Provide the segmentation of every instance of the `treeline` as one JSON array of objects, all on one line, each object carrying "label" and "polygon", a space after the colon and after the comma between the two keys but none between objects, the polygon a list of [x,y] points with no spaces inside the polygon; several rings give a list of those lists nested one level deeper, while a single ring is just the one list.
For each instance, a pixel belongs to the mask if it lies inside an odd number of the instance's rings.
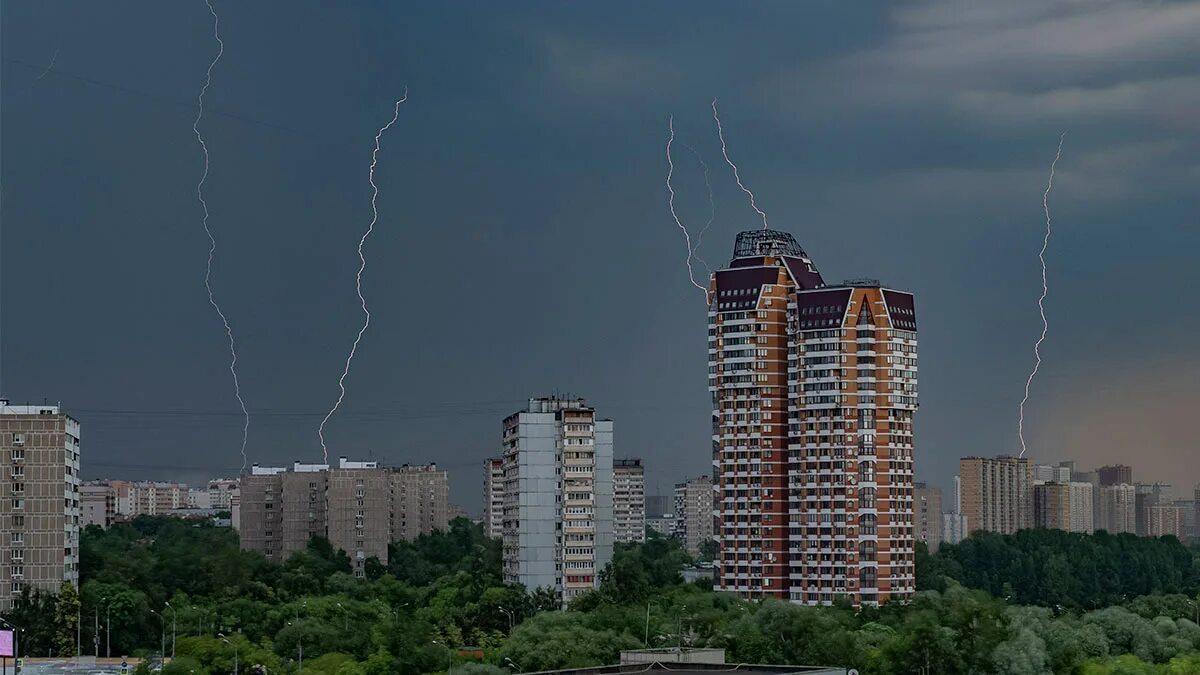
[{"label": "treeline", "polygon": [[[577,598],[569,611],[557,611],[552,594],[503,583],[500,545],[466,520],[456,520],[448,531],[391,546],[388,565],[371,562],[366,580],[352,577],[349,557],[318,537],[282,565],[238,549],[235,532],[168,519],[145,518],[104,531],[90,527],[82,536],[83,580],[81,594],[28,595],[7,619],[25,628],[23,652],[65,654],[74,649],[76,602],[81,602],[83,645],[90,654],[95,624],[110,624],[113,655],[156,655],[165,633],[166,653],[178,656],[162,669],[165,675],[232,673],[235,646],[241,672],[298,673],[302,651],[304,671],[313,675],[374,675],[443,672],[452,664],[456,675],[486,675],[616,663],[623,649],[682,646],[725,648],[729,662],[811,664],[856,668],[865,675],[956,674],[1037,675],[1200,674],[1200,598],[1165,592],[1194,589],[1196,568],[1184,564],[1177,541],[1032,532],[1009,538],[978,535],[935,556],[918,555],[918,584],[925,588],[908,603],[856,610],[850,606],[806,607],[779,601],[750,602],[681,580],[680,569],[692,561],[676,541],[653,536],[644,544],[618,546],[597,590]],[[1017,588],[1045,570],[1040,559],[1058,546],[1060,555],[1113,550],[1118,568],[1119,585],[1154,574],[1165,575],[1148,595],[1120,599],[1108,608],[1074,609],[1105,596],[1078,596],[1078,605],[1045,600],[1069,596],[1076,585],[1066,584],[1056,597],[1043,585],[1023,596],[1047,606],[1017,606]],[[479,648],[484,662],[459,654],[462,647]],[[99,630],[101,653],[109,631]]]},{"label": "treeline", "polygon": [[1125,534],[1112,535],[1102,531],[1092,535],[1045,529],[1029,529],[1010,535],[977,532],[957,545],[943,545],[932,557],[920,551],[917,558],[917,589],[942,590],[948,580],[1021,604],[1080,609],[1093,609],[1119,604],[1137,596],[1171,594],[1195,595],[1200,592],[1200,550],[1187,547],[1174,537],[1148,538]]}]

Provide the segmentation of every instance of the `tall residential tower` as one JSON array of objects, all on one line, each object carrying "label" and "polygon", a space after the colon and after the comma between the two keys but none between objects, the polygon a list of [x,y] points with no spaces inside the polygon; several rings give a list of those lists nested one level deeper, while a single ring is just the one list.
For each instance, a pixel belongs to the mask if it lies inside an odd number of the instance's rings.
[{"label": "tall residential tower", "polygon": [[908,598],[914,591],[913,458],[912,419],[917,406],[915,305],[913,295],[865,278],[829,286],[791,235],[767,229],[739,233],[729,267],[713,272],[709,287],[709,385],[713,406],[713,456],[718,540],[721,548],[717,588],[754,598],[775,597],[806,604],[829,604],[842,596],[857,604]]}]

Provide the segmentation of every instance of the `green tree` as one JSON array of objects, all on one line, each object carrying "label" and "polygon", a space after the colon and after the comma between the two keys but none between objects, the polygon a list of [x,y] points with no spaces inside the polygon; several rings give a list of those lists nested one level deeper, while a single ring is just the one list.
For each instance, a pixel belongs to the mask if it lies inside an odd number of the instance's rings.
[{"label": "green tree", "polygon": [[55,605],[55,631],[54,645],[55,653],[61,656],[77,656],[77,629],[79,625],[79,619],[80,605],[78,592],[73,584],[64,582],[60,588]]}]

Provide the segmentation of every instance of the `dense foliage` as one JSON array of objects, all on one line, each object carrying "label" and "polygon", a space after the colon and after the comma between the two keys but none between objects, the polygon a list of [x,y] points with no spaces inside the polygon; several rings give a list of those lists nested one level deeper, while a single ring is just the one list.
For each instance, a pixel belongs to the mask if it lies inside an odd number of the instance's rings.
[{"label": "dense foliage", "polygon": [[1080,609],[1094,609],[1117,604],[1142,595],[1179,593],[1193,595],[1200,593],[1200,556],[1173,537],[1149,538],[1125,534],[1111,535],[1105,532],[1090,535],[1047,529],[1031,529],[1008,535],[978,532],[957,545],[943,545],[934,556],[921,556],[918,560],[918,580],[921,588],[941,589],[947,578],[1016,603]]},{"label": "dense foliage", "polygon": [[[676,541],[654,537],[642,545],[618,545],[596,591],[577,598],[570,611],[557,611],[551,595],[503,583],[499,545],[465,520],[454,521],[449,531],[391,546],[388,566],[371,562],[366,580],[351,577],[349,559],[320,538],[281,565],[238,549],[236,535],[230,530],[167,519],[145,518],[104,531],[89,528],[83,538],[83,645],[90,652],[93,624],[111,613],[113,655],[153,655],[162,647],[177,655],[163,673],[232,673],[235,649],[242,673],[261,663],[272,673],[296,673],[302,648],[305,672],[332,675],[444,672],[452,663],[456,675],[483,675],[614,663],[623,649],[674,646],[724,647],[730,662],[816,664],[857,668],[865,674],[1123,675],[1200,673],[1200,598],[1174,592],[1195,590],[1195,556],[1171,540],[1029,532],[1009,538],[981,535],[931,556],[919,553],[918,578],[923,589],[909,604],[857,611],[848,606],[804,607],[776,601],[749,602],[681,580],[680,569],[691,561]],[[75,594],[65,590],[57,596],[31,594],[8,619],[26,628],[26,653],[73,651]],[[1045,571],[1056,545],[1071,566],[1114,571],[1118,576],[1090,594],[1079,583],[1063,581],[1061,589],[1033,577]],[[464,645],[480,648],[484,664],[458,653]],[[1047,607],[1011,605],[1003,595]],[[1090,550],[1090,562],[1074,557]]]}]

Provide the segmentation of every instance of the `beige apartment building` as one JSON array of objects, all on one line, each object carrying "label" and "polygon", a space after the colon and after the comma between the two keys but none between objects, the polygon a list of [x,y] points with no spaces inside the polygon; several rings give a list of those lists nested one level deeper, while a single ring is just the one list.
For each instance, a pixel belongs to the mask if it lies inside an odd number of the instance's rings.
[{"label": "beige apartment building", "polygon": [[391,496],[393,503],[391,540],[411,541],[422,535],[447,528],[450,520],[449,487],[447,471],[439,469],[436,464],[423,465],[404,465],[390,470]]},{"label": "beige apartment building", "polygon": [[1027,458],[1000,456],[995,458],[969,457],[960,459],[960,485],[962,514],[966,516],[971,531],[984,531],[1008,534],[1034,526],[1034,502],[1032,462]]},{"label": "beige apartment building", "polygon": [[257,551],[276,561],[284,561],[295,552],[303,550],[314,535],[327,537],[335,549],[343,550],[350,557],[356,575],[364,575],[366,561],[373,557],[387,564],[389,542],[447,528],[448,513],[448,476],[434,465],[396,468],[383,467],[372,461],[352,461],[341,457],[336,465],[294,463],[291,468],[253,466],[241,479],[240,491],[234,498],[236,515],[235,524],[239,531],[242,549]]},{"label": "beige apartment building", "polygon": [[645,474],[641,459],[631,458],[614,460],[613,467],[613,529],[615,542],[630,543],[645,541],[646,521]]},{"label": "beige apartment building", "polygon": [[490,458],[485,460],[484,471],[484,531],[487,536],[493,538],[501,538],[503,534],[504,504],[504,458]]},{"label": "beige apartment building", "polygon": [[714,538],[714,495],[712,479],[708,476],[698,476],[675,485],[675,514],[676,520],[675,535],[681,539],[687,552],[695,557],[701,554],[701,544]]},{"label": "beige apartment building", "polygon": [[1126,483],[1102,486],[1100,490],[1099,501],[1099,515],[1100,521],[1097,525],[1097,529],[1102,529],[1112,534],[1123,533],[1136,533],[1137,529],[1136,500],[1136,486]]},{"label": "beige apartment building", "polygon": [[66,582],[79,586],[80,479],[80,423],[53,405],[10,405],[7,400],[0,400],[0,563],[0,612],[8,612],[25,589],[38,589],[55,592]]},{"label": "beige apartment building", "polygon": [[924,483],[914,483],[914,512],[917,540],[924,543],[930,553],[936,552],[941,544],[943,532],[942,492],[940,488],[928,486]]}]

